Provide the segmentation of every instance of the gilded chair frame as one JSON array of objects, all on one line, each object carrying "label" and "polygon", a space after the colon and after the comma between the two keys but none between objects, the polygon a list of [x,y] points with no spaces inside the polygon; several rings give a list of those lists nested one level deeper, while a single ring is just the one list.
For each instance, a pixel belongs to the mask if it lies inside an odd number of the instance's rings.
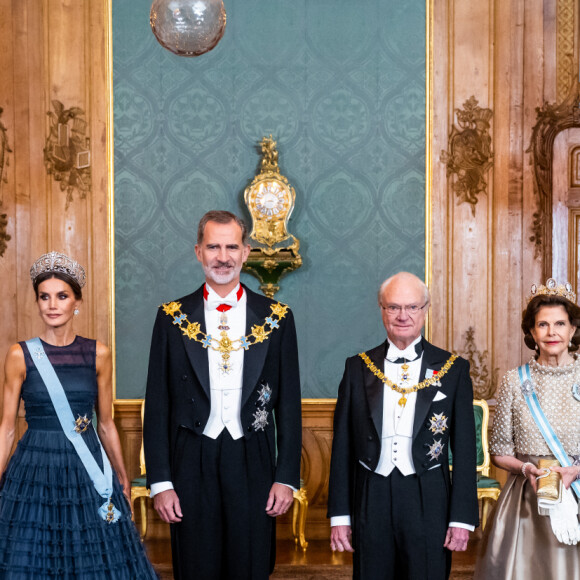
[{"label": "gilded chair frame", "polygon": [[[473,399],[473,405],[482,408],[481,442],[484,460],[482,464],[477,465],[477,473],[489,478],[491,464],[488,440],[489,412],[489,407],[487,403],[484,399]],[[482,517],[481,526],[483,531],[487,522],[491,501],[497,501],[502,489],[495,487],[482,488],[478,487],[477,492],[478,500],[482,499]]]},{"label": "gilded chair frame", "polygon": [[[133,508],[133,519],[134,517],[135,503],[138,498],[141,498],[140,507],[141,525],[140,534],[142,539],[146,536],[148,520],[147,511],[147,500],[150,496],[150,492],[146,485],[134,485],[135,479],[131,483],[131,504]],[[146,471],[144,451],[143,440],[141,442],[139,457],[141,478],[146,475]],[[143,399],[141,406],[141,424],[143,424],[145,403]]]}]

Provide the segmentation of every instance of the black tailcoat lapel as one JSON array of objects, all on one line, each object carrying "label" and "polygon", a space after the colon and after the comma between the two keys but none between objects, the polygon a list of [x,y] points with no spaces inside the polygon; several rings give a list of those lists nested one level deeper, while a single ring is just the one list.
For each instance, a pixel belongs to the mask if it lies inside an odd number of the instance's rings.
[{"label": "black tailcoat lapel", "polygon": [[[419,382],[425,379],[427,369],[435,370],[439,371],[448,358],[448,353],[434,346],[422,337],[423,354]],[[438,387],[430,387],[418,391],[417,396],[413,428],[413,439],[417,436],[424,422],[434,398],[438,391]]]},{"label": "black tailcoat lapel", "polygon": [[[379,438],[382,436],[383,413],[384,401],[384,383],[369,370],[364,374],[367,399],[372,419]],[[382,372],[384,369],[384,362],[388,347],[388,340],[376,347],[366,353],[369,357],[372,363]]]},{"label": "black tailcoat lapel", "polygon": [[[269,345],[272,335],[261,343],[254,344],[245,351],[244,358],[242,397],[241,406],[243,407],[258,381],[264,365]],[[266,324],[265,319],[272,314],[269,304],[266,308],[256,300],[256,295],[244,286],[247,298],[246,311],[246,335],[251,334],[252,327],[256,325],[261,326]],[[269,325],[266,325],[266,329],[269,329]],[[274,332],[279,331],[276,328]]]},{"label": "black tailcoat lapel", "polygon": [[[189,338],[181,332],[181,334],[185,349],[193,369],[198,379],[209,400],[210,396],[209,364],[207,349],[203,347],[201,343]],[[206,331],[203,294],[203,284],[199,289],[182,300],[182,307],[181,311],[186,314],[190,322],[198,322],[203,333]]]}]

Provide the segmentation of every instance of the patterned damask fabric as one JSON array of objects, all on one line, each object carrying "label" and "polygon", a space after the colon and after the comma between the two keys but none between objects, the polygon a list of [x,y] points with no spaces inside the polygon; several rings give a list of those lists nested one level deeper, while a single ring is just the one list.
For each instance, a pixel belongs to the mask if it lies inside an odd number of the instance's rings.
[{"label": "patterned damask fabric", "polygon": [[[301,240],[302,268],[283,279],[277,298],[291,306],[296,316],[304,397],[335,397],[345,358],[385,339],[375,294],[383,279],[401,269],[424,275],[425,205],[425,0],[362,0],[260,0],[226,1],[227,24],[224,38],[212,52],[197,58],[177,57],[160,46],[151,33],[148,20],[151,0],[113,0],[117,397],[136,398],[144,396],[150,335],[158,305],[194,290],[204,279],[193,252],[198,219],[209,209],[227,209],[247,216],[242,193],[258,170],[260,159],[259,140],[271,133],[278,144],[281,170],[296,190],[296,206],[288,229]],[[244,274],[243,281],[257,291],[257,279]]]}]

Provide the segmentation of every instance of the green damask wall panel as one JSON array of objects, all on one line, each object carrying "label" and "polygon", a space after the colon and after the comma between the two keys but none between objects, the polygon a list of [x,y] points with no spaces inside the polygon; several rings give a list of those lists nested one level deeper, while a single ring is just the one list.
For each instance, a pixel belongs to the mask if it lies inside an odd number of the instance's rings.
[{"label": "green damask wall panel", "polygon": [[[196,224],[205,211],[216,208],[243,212],[243,192],[257,170],[260,160],[258,142],[271,132],[278,143],[281,170],[296,189],[297,201],[289,229],[302,241],[303,268],[284,279],[277,298],[293,307],[297,323],[304,397],[335,397],[346,357],[378,344],[385,338],[376,302],[376,290],[384,278],[402,269],[424,275],[425,18],[425,0],[225,0],[228,17],[225,37],[214,51],[195,60],[172,55],[156,42],[147,24],[151,0],[113,0],[114,69],[117,397],[134,399],[144,395],[149,343],[157,305],[193,291],[204,279],[193,252]],[[244,274],[244,281],[257,290],[255,279]]]}]

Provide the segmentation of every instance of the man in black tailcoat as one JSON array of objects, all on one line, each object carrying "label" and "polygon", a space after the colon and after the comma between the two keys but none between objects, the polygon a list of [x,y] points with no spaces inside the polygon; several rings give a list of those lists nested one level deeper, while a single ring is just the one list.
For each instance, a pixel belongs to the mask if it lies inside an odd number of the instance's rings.
[{"label": "man in black tailcoat", "polygon": [[249,253],[245,224],[230,212],[214,211],[205,215],[199,223],[196,255],[205,272],[206,283],[194,293],[160,307],[153,332],[148,375],[144,424],[144,443],[148,482],[156,509],[163,520],[171,524],[174,577],[183,580],[263,580],[272,572],[275,555],[275,517],[286,512],[293,503],[293,490],[299,487],[301,447],[301,401],[296,337],[293,316],[288,307],[253,292],[239,283],[241,268]]},{"label": "man in black tailcoat", "polygon": [[[341,551],[354,551],[354,578],[365,580],[442,580],[449,577],[452,551],[466,549],[470,531],[479,523],[476,484],[476,445],[469,362],[427,342],[420,334],[430,302],[429,292],[423,281],[411,274],[402,272],[383,282],[379,294],[379,303],[388,340],[374,349],[347,359],[336,405],[329,488],[328,514],[331,519],[331,549]],[[449,468],[449,448],[453,453],[452,479]]]}]

